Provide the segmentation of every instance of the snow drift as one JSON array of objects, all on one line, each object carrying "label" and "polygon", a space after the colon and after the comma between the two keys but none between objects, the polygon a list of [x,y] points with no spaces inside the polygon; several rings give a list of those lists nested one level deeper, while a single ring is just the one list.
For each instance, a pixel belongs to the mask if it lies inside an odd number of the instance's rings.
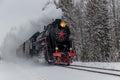
[{"label": "snow drift", "polygon": [[[56,5],[55,7],[54,2],[51,1],[50,4],[45,7],[43,11],[42,9],[42,11],[39,18],[37,20],[31,21],[30,22],[23,25],[19,27],[15,27],[11,28],[11,29],[8,33],[4,40],[4,41],[1,46],[1,51],[2,55],[1,53],[3,59],[11,61],[10,60],[16,61],[17,57],[16,56],[16,50],[22,43],[23,45],[23,42],[30,38],[34,33],[38,31],[40,32],[42,31],[44,26],[52,22],[54,20],[52,19],[61,18],[62,13],[60,9],[56,9]],[[44,7],[43,5],[41,8]]]}]

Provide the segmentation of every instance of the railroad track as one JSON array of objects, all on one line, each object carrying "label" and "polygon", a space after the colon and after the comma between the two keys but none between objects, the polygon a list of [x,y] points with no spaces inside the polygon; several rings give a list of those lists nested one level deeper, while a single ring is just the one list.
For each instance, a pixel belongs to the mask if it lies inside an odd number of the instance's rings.
[{"label": "railroad track", "polygon": [[102,74],[114,76],[120,77],[120,70],[112,69],[101,68],[88,66],[75,65],[72,65],[68,66],[62,66],[62,67],[76,70],[85,71],[89,72]]},{"label": "railroad track", "polygon": [[72,66],[79,67],[83,67],[92,69],[96,69],[109,71],[113,71],[120,72],[120,70],[114,69],[110,69],[97,67],[86,66],[78,65],[69,65]]}]

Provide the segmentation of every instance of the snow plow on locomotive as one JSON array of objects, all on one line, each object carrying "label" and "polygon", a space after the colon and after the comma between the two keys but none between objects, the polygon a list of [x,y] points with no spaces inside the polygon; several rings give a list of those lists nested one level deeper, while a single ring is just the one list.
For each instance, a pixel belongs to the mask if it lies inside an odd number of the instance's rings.
[{"label": "snow plow on locomotive", "polygon": [[71,33],[70,34],[70,30],[69,27],[68,27],[66,22],[61,20],[62,19],[56,19],[56,20],[47,26],[44,27],[44,31],[40,33],[38,32],[36,33],[28,40],[22,45],[21,46],[18,50],[27,55],[30,55],[31,57],[35,56],[39,56],[42,52],[43,53],[45,60],[50,64],[63,64],[68,65],[73,62],[72,61],[75,55],[73,49],[72,40],[69,38]]}]

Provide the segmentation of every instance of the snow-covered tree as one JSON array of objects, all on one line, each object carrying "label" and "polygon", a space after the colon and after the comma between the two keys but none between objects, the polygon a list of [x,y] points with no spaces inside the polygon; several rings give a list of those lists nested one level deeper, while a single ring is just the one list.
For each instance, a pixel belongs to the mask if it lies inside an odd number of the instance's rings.
[{"label": "snow-covered tree", "polygon": [[60,7],[63,12],[63,19],[67,21],[70,25],[70,26],[73,36],[72,36],[75,47],[78,51],[77,53],[77,57],[78,61],[79,59],[83,61],[118,61],[118,59],[114,59],[120,55],[118,54],[116,54],[119,48],[120,44],[120,31],[119,33],[120,27],[120,15],[119,17],[120,10],[119,5],[120,7],[120,1],[118,0],[59,0],[58,4],[56,4],[59,9]]},{"label": "snow-covered tree", "polygon": [[73,0],[59,0],[59,4],[57,6],[62,9],[63,13],[63,19],[67,21],[70,25],[71,30],[72,34],[73,42],[75,49],[76,47],[77,52],[76,56],[77,54],[77,60],[79,60],[81,55],[82,55],[83,49],[83,34],[84,20],[85,20],[84,17],[83,13],[84,7],[83,9],[85,0],[79,0],[81,1]]},{"label": "snow-covered tree", "polygon": [[113,43],[112,44],[111,33],[110,34],[112,27],[110,27],[109,22],[108,8],[107,4],[108,4],[107,0],[89,0],[88,4],[87,5],[87,13],[86,17],[87,15],[88,25],[88,32],[89,38],[88,42],[89,50],[88,49],[89,53],[87,54],[90,54],[90,59],[94,60],[95,61],[108,61],[110,57],[111,50]]}]

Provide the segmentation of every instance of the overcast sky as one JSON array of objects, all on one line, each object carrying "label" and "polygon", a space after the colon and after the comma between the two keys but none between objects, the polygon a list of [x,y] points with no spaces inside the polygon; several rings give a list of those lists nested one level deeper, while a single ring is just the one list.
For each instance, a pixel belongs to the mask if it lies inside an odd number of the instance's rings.
[{"label": "overcast sky", "polygon": [[45,5],[46,2],[50,0],[0,0],[0,45],[1,43],[4,39],[5,36],[10,29],[10,28],[15,26],[18,27],[23,24],[30,21],[31,20],[35,20],[33,19],[39,18],[41,11],[42,7],[41,9],[41,6]]}]

